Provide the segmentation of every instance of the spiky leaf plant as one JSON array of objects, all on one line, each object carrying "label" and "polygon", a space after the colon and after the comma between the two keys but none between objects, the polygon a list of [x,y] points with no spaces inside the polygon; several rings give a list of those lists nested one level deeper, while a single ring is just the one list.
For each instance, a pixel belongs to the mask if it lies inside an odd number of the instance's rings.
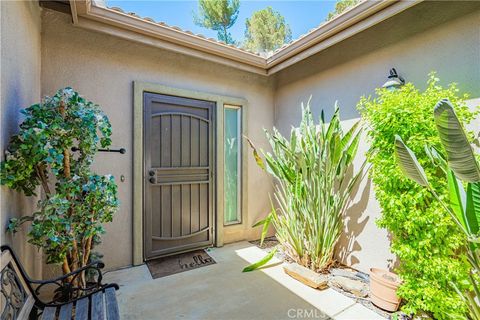
[{"label": "spiky leaf plant", "polygon": [[338,106],[329,124],[324,121],[323,111],[319,124],[315,123],[309,105],[304,108],[302,104],[302,119],[299,128],[292,128],[289,140],[274,128],[272,133],[265,131],[273,152],[257,151],[253,144],[249,141],[258,165],[272,175],[275,179],[274,198],[269,215],[257,225],[263,225],[262,242],[268,226],[272,222],[276,232],[276,236],[289,257],[300,264],[316,271],[327,269],[332,263],[335,246],[340,236],[343,225],[343,216],[348,206],[354,185],[362,175],[365,161],[353,175],[353,163],[358,147],[361,131],[360,122],[356,122],[346,133],[342,128]]}]

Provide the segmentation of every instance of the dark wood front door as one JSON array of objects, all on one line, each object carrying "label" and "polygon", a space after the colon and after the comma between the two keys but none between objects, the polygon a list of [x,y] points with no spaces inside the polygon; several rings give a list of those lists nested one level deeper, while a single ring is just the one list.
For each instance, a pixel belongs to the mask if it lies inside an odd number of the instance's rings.
[{"label": "dark wood front door", "polygon": [[155,257],[208,246],[213,244],[213,181],[214,176],[212,156],[213,152],[213,123],[215,103],[211,102],[164,95],[149,93],[144,93],[144,255],[147,260]]}]

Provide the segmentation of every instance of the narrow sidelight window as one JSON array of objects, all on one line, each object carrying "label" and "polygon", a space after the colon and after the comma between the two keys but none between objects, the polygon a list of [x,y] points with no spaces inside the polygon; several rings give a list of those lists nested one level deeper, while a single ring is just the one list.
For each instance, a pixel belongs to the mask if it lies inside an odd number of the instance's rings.
[{"label": "narrow sidelight window", "polygon": [[237,106],[225,105],[224,108],[224,166],[225,170],[224,175],[224,224],[232,224],[241,223],[241,157],[242,139],[241,108]]}]

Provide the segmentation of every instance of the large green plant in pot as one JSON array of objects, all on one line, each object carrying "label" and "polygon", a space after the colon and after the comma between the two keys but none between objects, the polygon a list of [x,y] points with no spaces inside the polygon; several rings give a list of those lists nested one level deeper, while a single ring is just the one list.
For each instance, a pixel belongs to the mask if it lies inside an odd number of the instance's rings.
[{"label": "large green plant in pot", "polygon": [[[302,108],[302,120],[298,128],[292,128],[289,140],[274,128],[273,133],[265,132],[273,152],[262,152],[263,160],[253,145],[254,155],[258,164],[275,178],[275,191],[270,214],[255,225],[263,225],[262,240],[271,222],[276,230],[276,236],[288,256],[298,263],[316,271],[321,271],[331,266],[334,251],[343,227],[343,216],[348,206],[354,185],[361,176],[365,162],[353,173],[353,162],[357,151],[361,133],[360,122],[356,122],[346,133],[342,128],[337,106],[329,124],[324,121],[323,112],[319,123],[314,122],[309,106]],[[270,258],[272,253],[262,263]]]},{"label": "large green plant in pot", "polygon": [[395,143],[395,154],[398,165],[406,176],[427,189],[442,205],[456,224],[459,231],[465,235],[468,241],[468,259],[471,266],[469,278],[471,286],[470,290],[466,290],[453,283],[454,287],[468,306],[469,312],[467,316],[471,319],[480,319],[480,289],[479,285],[480,263],[480,165],[475,157],[473,149],[451,103],[447,100],[442,100],[434,107],[434,117],[439,136],[445,151],[446,159],[434,147],[426,146],[426,151],[435,166],[441,169],[447,177],[448,183],[448,192],[449,196],[447,200],[440,196],[432,186],[425,171],[412,150],[407,147],[400,136],[396,136]]},{"label": "large green plant in pot", "polygon": [[[42,103],[33,105],[22,111],[25,118],[20,127],[19,133],[13,136],[8,147],[6,161],[1,163],[0,182],[29,196],[36,194],[38,185],[42,187],[42,198],[38,203],[38,211],[18,219],[11,219],[9,230],[15,232],[20,224],[31,220],[32,225],[28,235],[29,242],[42,249],[47,256],[47,263],[61,263],[64,274],[85,266],[90,261],[94,244],[99,242],[100,236],[104,231],[103,223],[111,221],[118,206],[117,187],[111,175],[96,175],[90,167],[98,147],[107,148],[111,143],[111,126],[107,117],[96,104],[86,100],[70,88],[60,89],[53,97],[45,97]],[[85,285],[85,276],[78,279],[80,285]],[[72,148],[76,148],[77,152],[72,152]]]},{"label": "large green plant in pot", "polygon": [[423,311],[439,319],[450,319],[455,311],[461,316],[466,309],[464,302],[449,283],[453,282],[461,286],[467,280],[469,267],[466,256],[462,251],[465,241],[463,234],[458,231],[454,222],[440,203],[428,190],[406,178],[398,168],[394,158],[394,147],[395,135],[401,135],[416,154],[419,162],[424,168],[427,176],[432,177],[431,184],[442,199],[448,198],[447,180],[439,168],[431,163],[430,158],[424,149],[425,143],[439,150],[443,149],[430,108],[441,99],[448,98],[453,104],[460,120],[466,124],[476,116],[466,106],[464,101],[468,96],[459,96],[457,88],[454,83],[445,88],[439,85],[439,79],[432,73],[424,91],[418,90],[412,83],[408,83],[399,89],[394,91],[379,89],[375,98],[362,98],[359,104],[359,109],[366,123],[371,147],[366,157],[371,164],[370,175],[374,184],[376,198],[381,206],[382,214],[377,221],[379,226],[387,229],[391,236],[391,250],[398,258],[399,264],[396,270],[403,280],[397,294],[405,301],[402,310],[408,314],[415,314]]}]

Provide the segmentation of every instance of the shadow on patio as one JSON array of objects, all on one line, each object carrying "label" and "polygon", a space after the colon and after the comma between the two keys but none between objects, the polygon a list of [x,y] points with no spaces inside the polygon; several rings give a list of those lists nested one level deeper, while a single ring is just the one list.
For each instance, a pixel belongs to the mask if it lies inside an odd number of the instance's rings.
[{"label": "shadow on patio", "polygon": [[274,265],[251,273],[241,273],[242,268],[266,254],[261,249],[247,242],[241,242],[218,248],[214,248],[208,253],[216,260],[216,264],[153,280],[146,265],[110,272],[105,275],[106,282],[117,282],[121,287],[117,293],[122,319],[266,319],[329,319],[329,316],[338,319],[381,319],[378,315],[331,289],[321,291],[310,288],[285,275],[278,260],[270,263]]}]

